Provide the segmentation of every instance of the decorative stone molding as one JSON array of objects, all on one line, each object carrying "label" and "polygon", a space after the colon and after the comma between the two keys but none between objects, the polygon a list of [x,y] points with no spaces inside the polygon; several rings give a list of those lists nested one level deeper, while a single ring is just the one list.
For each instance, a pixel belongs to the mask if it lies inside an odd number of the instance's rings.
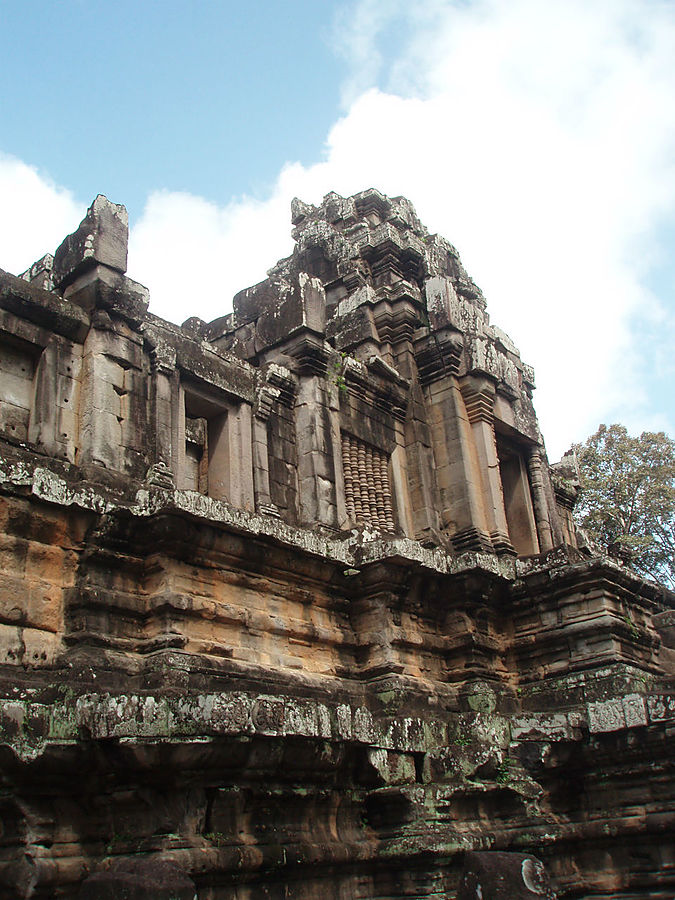
[{"label": "decorative stone molding", "polygon": [[455,532],[451,538],[452,544],[457,553],[463,553],[468,551],[479,552],[492,552],[493,548],[492,542],[490,536],[485,532],[473,527],[468,527]]},{"label": "decorative stone molding", "polygon": [[482,389],[477,389],[471,385],[465,382],[460,385],[468,418],[471,423],[484,422],[492,424],[494,420],[494,389],[490,389],[486,387]]},{"label": "decorative stone molding", "polygon": [[37,287],[50,291],[54,289],[54,257],[52,253],[47,253],[40,259],[34,263],[24,272],[19,277]]},{"label": "decorative stone molding", "polygon": [[274,403],[281,398],[281,392],[279,388],[274,386],[268,382],[266,382],[258,388],[256,396],[256,401],[254,405],[254,413],[255,417],[264,421],[268,420],[271,414]]},{"label": "decorative stone molding", "polygon": [[176,349],[165,343],[160,341],[151,347],[150,358],[153,372],[159,374],[170,376],[174,376],[176,369]]},{"label": "decorative stone molding", "polygon": [[447,329],[437,332],[433,332],[415,340],[414,345],[414,353],[420,380],[423,385],[429,384],[451,375],[457,375],[460,370],[461,357],[463,348],[463,340],[460,333]]}]

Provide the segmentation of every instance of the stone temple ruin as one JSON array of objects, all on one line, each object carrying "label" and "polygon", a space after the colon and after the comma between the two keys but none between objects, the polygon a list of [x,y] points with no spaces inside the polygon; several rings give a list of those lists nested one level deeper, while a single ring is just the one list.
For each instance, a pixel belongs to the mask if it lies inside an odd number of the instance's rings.
[{"label": "stone temple ruin", "polygon": [[20,277],[0,276],[0,893],[7,898],[419,898],[672,898],[675,894],[675,791],[673,773],[675,622],[673,595],[581,545],[570,516],[578,488],[572,466],[549,467],[532,405],[533,375],[506,334],[489,323],[484,299],[448,242],[424,229],[408,201],[369,190],[347,199],[330,193],[319,207],[293,203],[295,249],[262,282],[236,295],[232,313],[209,323],[191,317],[180,328],[149,313],[147,290],[126,276],[126,210],[98,196],[77,231]]}]

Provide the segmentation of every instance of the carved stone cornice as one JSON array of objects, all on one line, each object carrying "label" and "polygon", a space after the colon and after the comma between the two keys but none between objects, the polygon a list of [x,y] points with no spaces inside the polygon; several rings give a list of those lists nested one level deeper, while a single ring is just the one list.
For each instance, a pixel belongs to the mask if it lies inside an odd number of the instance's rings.
[{"label": "carved stone cornice", "polygon": [[468,552],[493,552],[493,546],[489,535],[484,531],[475,527],[468,527],[455,532],[451,537],[451,542],[454,549],[458,554]]},{"label": "carved stone cornice", "polygon": [[[401,287],[401,293],[397,296],[393,297],[387,292],[378,292],[378,296],[383,293],[384,297],[374,308],[374,320],[378,335],[380,341],[396,344],[400,342],[412,340],[414,332],[420,323],[420,313],[414,297],[411,291]],[[406,282],[399,282],[395,287],[409,284]]]},{"label": "carved stone cornice", "polygon": [[344,387],[350,392],[400,421],[405,421],[410,384],[407,379],[402,378],[396,370],[384,362],[381,357],[373,356],[365,363],[347,356],[345,356],[343,366]]},{"label": "carved stone cornice", "polygon": [[280,397],[280,389],[266,382],[259,387],[257,392],[253,410],[255,417],[263,421],[267,421],[272,412],[274,404]]},{"label": "carved stone cornice", "polygon": [[147,484],[165,490],[175,491],[175,481],[174,474],[164,462],[160,461],[151,465],[147,471],[146,478]]},{"label": "carved stone cornice", "polygon": [[414,353],[421,384],[426,385],[450,375],[455,375],[459,374],[463,342],[461,335],[453,330],[445,329],[425,334],[414,342]]},{"label": "carved stone cornice", "polygon": [[299,372],[304,375],[326,376],[330,350],[325,343],[324,337],[306,329],[293,338],[288,344],[282,345],[283,351],[297,361],[299,365]]},{"label": "carved stone cornice", "polygon": [[572,512],[577,501],[580,490],[579,486],[569,482],[554,474],[551,479],[556,501],[558,505]]},{"label": "carved stone cornice", "polygon": [[164,343],[158,343],[151,349],[150,356],[152,373],[157,374],[161,374],[172,377],[176,370],[176,352],[174,348]]},{"label": "carved stone cornice", "polygon": [[486,422],[492,424],[494,420],[494,389],[485,387],[480,388],[470,383],[465,382],[461,384],[461,391],[469,421],[473,424],[480,421]]},{"label": "carved stone cornice", "polygon": [[491,531],[490,537],[494,551],[499,555],[517,556],[517,553],[508,535],[504,532],[500,530]]},{"label": "carved stone cornice", "polygon": [[275,363],[271,363],[265,371],[265,380],[258,386],[253,410],[255,417],[263,421],[267,421],[273,409],[274,404],[278,401],[289,409],[293,406],[297,387],[297,383],[293,374],[287,369]]}]

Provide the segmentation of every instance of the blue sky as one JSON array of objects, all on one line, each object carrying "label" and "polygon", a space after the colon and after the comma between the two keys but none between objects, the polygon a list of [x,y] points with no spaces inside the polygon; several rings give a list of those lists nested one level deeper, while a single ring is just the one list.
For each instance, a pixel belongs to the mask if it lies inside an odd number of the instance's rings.
[{"label": "blue sky", "polygon": [[294,195],[315,203],[330,189],[346,194],[371,186],[410,197],[426,225],[450,239],[486,295],[493,322],[509,332],[537,373],[536,403],[551,458],[593,431],[600,422],[622,421],[632,430],[675,430],[675,265],[672,252],[675,225],[675,4],[672,0],[430,0],[416,6],[401,0],[343,0],[234,3],[169,0],[0,0],[0,209],[0,266],[18,273],[71,232],[99,191],[129,207],[131,225],[129,275],[150,287],[152,311],[178,322],[195,313],[208,320],[229,310],[233,293],[263,277],[267,268],[291,250],[289,203]]},{"label": "blue sky", "polygon": [[3,34],[2,85],[2,149],[39,168],[84,201],[100,192],[123,198],[132,217],[141,215],[149,191],[163,189],[193,192],[221,204],[242,193],[265,196],[275,181],[281,161],[294,160],[309,164],[315,161],[338,110],[342,63],[330,50],[333,15],[330,2],[254,2],[250,4],[175,0],[40,0],[1,0],[0,25]]}]

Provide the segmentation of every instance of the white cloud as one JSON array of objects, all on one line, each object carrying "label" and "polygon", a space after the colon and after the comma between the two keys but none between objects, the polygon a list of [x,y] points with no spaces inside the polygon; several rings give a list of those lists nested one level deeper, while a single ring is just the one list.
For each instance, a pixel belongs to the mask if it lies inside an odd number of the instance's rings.
[{"label": "white cloud", "polygon": [[14,274],[23,272],[35,261],[47,252],[53,252],[67,234],[75,230],[87,209],[76,202],[71,192],[54,184],[32,167],[13,157],[0,154],[0,195],[2,207],[0,218],[0,267]]},{"label": "white cloud", "polygon": [[347,108],[363,93],[376,85],[385,62],[383,54],[379,48],[377,39],[388,26],[401,15],[410,15],[405,6],[406,0],[360,0],[341,6],[337,11],[333,30],[335,51],[347,62],[348,74],[342,86],[342,102]]},{"label": "white cloud", "polygon": [[[129,274],[151,287],[152,310],[177,322],[193,314],[209,319],[228,311],[234,292],[264,277],[266,269],[290,250],[290,199],[295,195],[315,203],[330,189],[346,194],[371,186],[411,198],[424,222],[456,244],[467,268],[485,292],[493,321],[510,333],[538,374],[536,403],[551,455],[558,456],[572,440],[582,439],[602,421],[622,420],[631,428],[675,428],[673,410],[649,407],[654,366],[673,365],[665,336],[672,333],[675,311],[647,290],[644,279],[659,253],[658,227],[675,219],[675,62],[675,6],[668,0],[478,0],[463,3],[437,0],[415,5],[392,0],[362,0],[343,8],[337,31],[350,70],[345,81],[346,110],[329,134],[323,161],[313,166],[285,165],[268,200],[262,202],[243,197],[222,208],[199,197],[168,192],[152,194],[131,236]],[[652,338],[647,357],[635,340],[636,322]],[[392,60],[386,46],[394,35],[399,53]]]},{"label": "white cloud", "polygon": [[244,198],[222,207],[187,193],[157,192],[150,196],[141,219],[131,230],[128,273],[151,288],[151,311],[173,321],[180,322],[195,314],[209,321],[231,310],[233,293],[265,278],[265,271],[280,257],[291,253],[289,201],[278,192],[268,202],[261,203]]}]

